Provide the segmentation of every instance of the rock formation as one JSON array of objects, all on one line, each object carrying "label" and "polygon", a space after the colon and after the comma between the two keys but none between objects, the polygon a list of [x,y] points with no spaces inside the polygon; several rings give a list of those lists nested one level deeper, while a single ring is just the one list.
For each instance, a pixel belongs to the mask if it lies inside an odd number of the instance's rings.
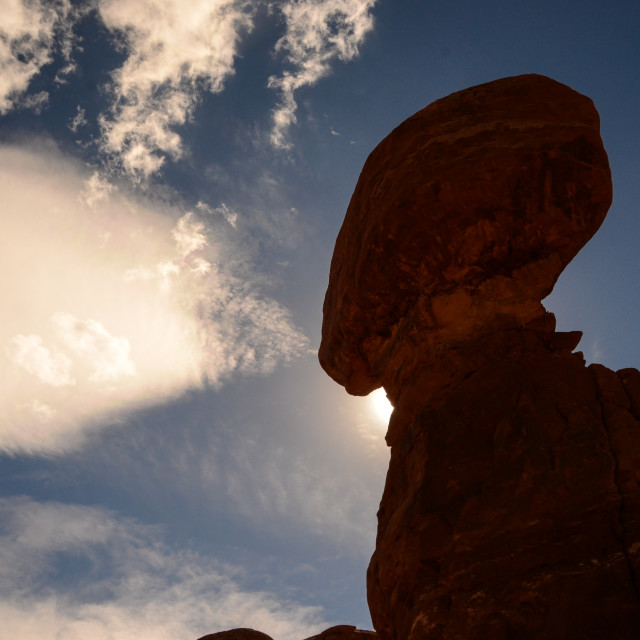
[{"label": "rock formation", "polygon": [[480,85],[439,100],[407,120],[378,145],[365,164],[336,243],[325,302],[320,361],[325,370],[351,393],[364,395],[383,385],[394,407],[387,436],[392,455],[379,513],[376,549],[366,577],[373,624],[382,640],[603,640],[640,638],[640,372],[630,369],[614,372],[600,365],[586,366],[581,353],[573,353],[581,333],[555,333],[555,318],[541,306],[565,266],[598,229],[612,200],[608,160],[599,135],[599,118],[592,101],[563,85],[539,75],[525,75]]},{"label": "rock formation", "polygon": [[[538,75],[524,75],[477,86],[439,100],[408,119],[379,144],[365,163],[336,243],[325,302],[320,361],[326,372],[353,394],[364,395],[382,385],[394,407],[387,436],[392,456],[379,512],[376,548],[367,575],[368,599],[376,634],[346,626],[335,627],[307,640],[631,640],[640,638],[640,372],[632,368],[614,372],[601,365],[586,366],[582,353],[573,352],[582,334],[555,332],[555,319],[540,302],[550,293],[562,270],[598,229],[610,205],[612,189],[607,157],[599,133],[599,118],[593,102],[562,84]],[[271,640],[258,632],[242,629],[206,636],[200,640]]]},{"label": "rock formation", "polygon": [[255,630],[246,628],[238,628],[231,630],[205,635],[197,640],[273,640],[270,636]]},{"label": "rock formation", "polygon": [[[318,635],[307,638],[306,640],[374,640],[378,637],[376,633],[371,631],[358,630],[355,626],[347,625],[340,625],[329,628]],[[198,640],[272,640],[272,638],[263,633],[250,629],[242,628],[205,635]]]},{"label": "rock formation", "polygon": [[356,626],[346,625],[340,625],[329,628],[320,634],[309,638],[306,640],[374,640],[379,637],[375,632],[356,629]]}]

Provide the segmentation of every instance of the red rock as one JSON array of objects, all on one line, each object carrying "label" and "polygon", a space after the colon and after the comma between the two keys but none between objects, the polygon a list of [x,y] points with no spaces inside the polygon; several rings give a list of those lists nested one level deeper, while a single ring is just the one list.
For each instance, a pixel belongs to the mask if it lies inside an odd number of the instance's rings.
[{"label": "red rock", "polygon": [[339,625],[328,629],[319,634],[306,639],[307,640],[375,640],[379,637],[374,631],[358,630],[355,626],[347,625]]},{"label": "red rock", "polygon": [[590,100],[567,87],[543,76],[527,75],[480,85],[438,100],[404,122],[377,146],[366,162],[353,195],[335,246],[325,304],[320,361],[325,370],[351,393],[365,395],[382,384],[395,396],[413,372],[396,350],[406,351],[407,342],[428,340],[432,351],[439,343],[479,337],[488,323],[519,327],[544,313],[539,301],[550,292],[560,272],[599,227],[611,202],[611,182],[607,158],[599,134],[599,116]]},{"label": "red rock", "polygon": [[270,636],[255,630],[246,628],[239,628],[237,629],[229,630],[206,635],[197,640],[273,640]]},{"label": "red rock", "polygon": [[[360,630],[354,626],[348,625],[339,625],[330,628],[317,635],[308,638],[305,640],[374,640],[378,637],[376,633],[372,631]],[[272,640],[270,637],[263,633],[250,629],[240,628],[207,635],[200,638],[197,640]]]},{"label": "red rock", "polygon": [[382,384],[395,407],[387,437],[392,456],[380,509],[376,547],[367,575],[369,604],[375,629],[382,640],[627,640],[640,637],[640,372],[628,369],[616,373],[598,365],[587,366],[576,348],[580,332],[555,333],[555,320],[541,304],[563,269],[600,226],[611,200],[611,181],[595,108],[589,99],[546,77],[531,75],[500,80],[459,92],[432,104],[398,127],[369,155],[336,243],[325,304],[320,360],[325,370],[351,393],[365,394]]}]

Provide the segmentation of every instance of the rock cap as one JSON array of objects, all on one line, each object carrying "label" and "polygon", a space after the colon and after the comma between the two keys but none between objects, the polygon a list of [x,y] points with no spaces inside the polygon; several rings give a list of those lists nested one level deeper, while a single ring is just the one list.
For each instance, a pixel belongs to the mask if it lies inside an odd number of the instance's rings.
[{"label": "rock cap", "polygon": [[370,154],[360,176],[335,245],[326,297],[319,359],[326,372],[352,394],[365,395],[382,384],[388,389],[404,357],[396,347],[431,351],[481,337],[503,327],[522,327],[540,321],[546,312],[540,303],[551,291],[562,270],[599,228],[611,203],[612,189],[608,160],[599,133],[599,116],[591,100],[568,87],[542,75],[531,74],[501,79],[466,89],[434,102],[398,126]]}]

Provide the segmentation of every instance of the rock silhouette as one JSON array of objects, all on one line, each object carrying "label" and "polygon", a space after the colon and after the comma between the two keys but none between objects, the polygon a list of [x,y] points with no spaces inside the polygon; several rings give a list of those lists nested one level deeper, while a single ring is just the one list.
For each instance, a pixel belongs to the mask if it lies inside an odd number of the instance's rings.
[{"label": "rock silhouette", "polygon": [[[587,366],[581,353],[575,351],[581,332],[556,333],[554,317],[541,305],[564,268],[598,229],[611,203],[612,189],[608,161],[599,133],[599,115],[590,99],[555,81],[539,75],[524,75],[479,85],[438,100],[404,122],[379,144],[365,163],[336,242],[325,301],[320,365],[351,394],[365,395],[382,385],[394,407],[387,436],[392,456],[379,512],[376,548],[367,573],[368,601],[376,634],[341,625],[308,640],[630,640],[640,637],[640,372],[632,368],[614,372],[599,364]],[[268,637],[246,629],[206,637],[241,639]]]},{"label": "rock silhouette", "polygon": [[[317,635],[308,638],[305,640],[374,640],[378,637],[376,633],[371,631],[359,630],[354,626],[350,625],[339,625],[330,628]],[[254,630],[245,628],[240,628],[207,635],[198,639],[201,640],[273,640],[270,636]]]},{"label": "rock silhouette", "polygon": [[233,630],[223,631],[206,635],[197,640],[272,640],[272,638],[264,633],[247,628],[238,628]]},{"label": "rock silhouette", "polygon": [[376,631],[383,640],[622,639],[640,638],[640,603],[637,579],[640,568],[640,372],[629,369],[615,373],[600,365],[586,366],[581,353],[573,353],[581,333],[555,333],[555,319],[541,304],[565,266],[600,227],[611,201],[611,181],[607,157],[599,135],[599,118],[592,101],[550,78],[527,74],[473,87],[435,102],[401,124],[368,156],[336,243],[325,302],[320,362],[326,371],[352,394],[365,394],[383,385],[394,407],[387,437],[392,455],[379,513],[376,548],[367,576],[369,606]]}]

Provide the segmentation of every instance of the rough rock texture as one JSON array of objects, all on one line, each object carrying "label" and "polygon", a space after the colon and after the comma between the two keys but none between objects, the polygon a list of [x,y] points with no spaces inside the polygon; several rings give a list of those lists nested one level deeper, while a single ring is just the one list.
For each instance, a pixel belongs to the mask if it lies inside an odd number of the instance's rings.
[{"label": "rough rock texture", "polygon": [[255,630],[246,628],[240,628],[206,635],[197,640],[273,640],[270,636]]},{"label": "rough rock texture", "polygon": [[[305,640],[374,640],[379,637],[375,632],[356,629],[356,626],[346,625],[338,625],[330,628],[317,635],[308,638]],[[240,628],[207,635],[198,639],[201,640],[272,640],[272,638],[263,633],[249,629]]]},{"label": "rough rock texture", "polygon": [[375,632],[356,629],[356,626],[346,625],[339,625],[328,629],[319,634],[306,639],[307,640],[374,640],[379,637]]},{"label": "rough rock texture", "polygon": [[325,370],[351,393],[364,395],[383,384],[396,398],[402,385],[415,374],[405,359],[409,340],[427,342],[420,351],[420,366],[438,344],[471,340],[504,326],[521,326],[545,313],[539,301],[550,292],[560,272],[599,227],[611,202],[611,182],[607,158],[599,134],[599,117],[591,101],[563,85],[541,76],[527,75],[473,87],[433,103],[400,125],[371,153],[360,176],[335,247],[325,304],[320,361]]},{"label": "rough rock texture", "polygon": [[573,353],[581,333],[555,333],[555,320],[541,304],[563,269],[600,226],[612,199],[608,161],[600,138],[598,113],[589,99],[548,78],[529,74],[474,87],[433,103],[398,127],[369,155],[336,242],[325,306],[320,360],[325,370],[351,393],[364,394],[382,385],[395,407],[387,437],[392,457],[379,513],[377,544],[367,575],[369,604],[375,628],[382,640],[630,640],[640,636],[640,373],[632,368],[614,372],[600,365],[586,366],[581,353]]}]

